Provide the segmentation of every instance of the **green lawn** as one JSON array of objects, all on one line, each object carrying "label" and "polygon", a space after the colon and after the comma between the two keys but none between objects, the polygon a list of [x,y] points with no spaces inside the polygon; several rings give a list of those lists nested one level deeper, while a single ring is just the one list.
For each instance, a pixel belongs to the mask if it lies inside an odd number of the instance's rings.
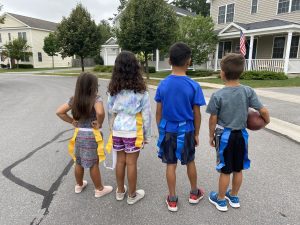
[{"label": "green lawn", "polygon": [[[241,80],[240,83],[254,88],[258,88],[277,87],[300,87],[300,77],[295,77],[297,78],[290,78],[286,80]],[[223,82],[221,79],[217,78],[212,78],[214,79],[203,79],[199,82],[215,83],[218,84],[223,84]]]}]

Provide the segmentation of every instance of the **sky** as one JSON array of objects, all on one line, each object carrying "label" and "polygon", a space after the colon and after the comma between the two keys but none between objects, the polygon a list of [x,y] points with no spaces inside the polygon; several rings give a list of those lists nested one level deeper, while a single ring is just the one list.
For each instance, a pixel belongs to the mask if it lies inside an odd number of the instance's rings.
[{"label": "sky", "polygon": [[103,19],[108,19],[114,15],[117,11],[117,7],[119,6],[119,0],[0,0],[0,2],[3,6],[1,13],[4,12],[9,12],[26,16],[42,19],[54,22],[60,22],[62,17],[65,16],[67,17],[79,1],[87,8],[94,20],[98,23]]}]

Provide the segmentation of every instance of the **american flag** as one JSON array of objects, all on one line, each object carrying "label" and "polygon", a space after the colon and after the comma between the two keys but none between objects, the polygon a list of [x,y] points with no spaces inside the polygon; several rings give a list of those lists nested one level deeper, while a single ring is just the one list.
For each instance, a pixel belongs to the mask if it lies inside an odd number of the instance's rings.
[{"label": "american flag", "polygon": [[244,57],[246,54],[246,38],[243,32],[241,30],[240,33],[240,52]]}]

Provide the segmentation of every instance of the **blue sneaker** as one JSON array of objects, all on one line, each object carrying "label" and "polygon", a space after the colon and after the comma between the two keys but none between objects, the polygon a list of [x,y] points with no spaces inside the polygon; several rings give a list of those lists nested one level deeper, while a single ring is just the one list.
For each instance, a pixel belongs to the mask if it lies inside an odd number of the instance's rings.
[{"label": "blue sneaker", "polygon": [[231,190],[228,190],[226,193],[225,197],[228,201],[231,207],[234,208],[239,208],[240,206],[239,198],[236,196],[231,196],[230,194]]},{"label": "blue sneaker", "polygon": [[225,199],[223,200],[219,200],[218,197],[218,193],[214,192],[211,192],[209,197],[209,201],[216,206],[216,208],[220,211],[224,212],[228,210],[227,203]]}]

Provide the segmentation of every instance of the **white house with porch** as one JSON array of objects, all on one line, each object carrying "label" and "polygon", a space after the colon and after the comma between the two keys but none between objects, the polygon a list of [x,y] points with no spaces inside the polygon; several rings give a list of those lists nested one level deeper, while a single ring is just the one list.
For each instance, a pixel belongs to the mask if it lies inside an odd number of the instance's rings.
[{"label": "white house with porch", "polygon": [[229,52],[240,52],[240,30],[244,33],[247,39],[246,45],[247,51],[246,57],[247,63],[245,70],[266,70],[280,72],[284,72],[287,74],[300,73],[300,51],[299,47],[300,27],[300,1],[294,0],[272,0],[268,1],[258,0],[208,0],[207,2],[211,4],[211,16],[214,21],[217,34],[219,38],[219,42],[216,47],[216,51],[210,63],[209,67],[215,70],[219,70],[221,58]]}]

